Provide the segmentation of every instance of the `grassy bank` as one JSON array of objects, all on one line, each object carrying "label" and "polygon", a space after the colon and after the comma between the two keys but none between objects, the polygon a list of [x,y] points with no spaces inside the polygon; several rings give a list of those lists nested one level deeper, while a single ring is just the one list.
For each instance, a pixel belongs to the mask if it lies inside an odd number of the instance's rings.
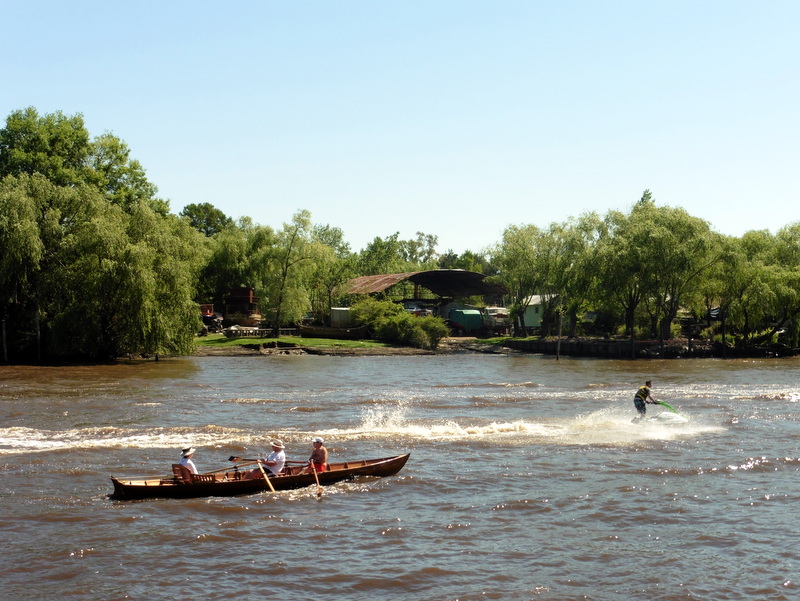
[{"label": "grassy bank", "polygon": [[222,349],[256,345],[294,346],[312,348],[364,349],[375,348],[389,348],[393,345],[371,340],[347,340],[316,338],[306,338],[294,336],[283,336],[279,338],[269,337],[246,337],[228,338],[221,334],[209,334],[211,335],[196,338],[195,342],[198,348]]}]

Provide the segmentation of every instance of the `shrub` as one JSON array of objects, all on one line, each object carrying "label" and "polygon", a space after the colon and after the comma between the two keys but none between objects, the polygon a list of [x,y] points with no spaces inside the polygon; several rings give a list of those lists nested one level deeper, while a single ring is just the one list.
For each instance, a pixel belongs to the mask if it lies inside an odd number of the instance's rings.
[{"label": "shrub", "polygon": [[449,335],[449,329],[443,319],[439,317],[429,316],[418,318],[417,319],[419,326],[425,333],[428,339],[428,348],[435,351],[441,339]]},{"label": "shrub", "polygon": [[377,329],[379,323],[390,316],[405,312],[404,309],[396,303],[389,301],[379,301],[370,297],[368,297],[352,305],[350,311],[352,317],[356,325],[365,325],[374,330]]},{"label": "shrub", "polygon": [[379,301],[371,298],[367,298],[353,305],[350,310],[356,325],[366,325],[374,334],[375,338],[388,343],[435,350],[442,338],[448,335],[449,331],[445,323],[441,318],[432,316],[422,317],[417,317],[407,312],[399,305],[390,301]]}]

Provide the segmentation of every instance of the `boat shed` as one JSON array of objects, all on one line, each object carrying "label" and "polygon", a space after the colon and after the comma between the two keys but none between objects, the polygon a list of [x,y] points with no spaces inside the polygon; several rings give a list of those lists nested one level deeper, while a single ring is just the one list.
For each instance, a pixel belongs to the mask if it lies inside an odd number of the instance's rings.
[{"label": "boat shed", "polygon": [[493,284],[485,281],[487,276],[480,273],[462,270],[446,269],[431,270],[414,272],[365,276],[352,279],[344,287],[344,292],[351,294],[365,294],[381,292],[396,284],[406,280],[414,284],[416,292],[417,287],[424,287],[439,296],[449,298],[482,295],[492,295],[501,296],[507,294],[506,288],[499,284]]}]

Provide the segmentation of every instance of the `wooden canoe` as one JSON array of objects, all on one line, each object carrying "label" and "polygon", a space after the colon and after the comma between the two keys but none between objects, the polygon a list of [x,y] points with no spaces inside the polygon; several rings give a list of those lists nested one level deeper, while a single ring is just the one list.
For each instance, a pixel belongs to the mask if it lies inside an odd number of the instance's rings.
[{"label": "wooden canoe", "polygon": [[[111,477],[114,488],[110,498],[117,500],[130,500],[150,498],[190,498],[214,496],[230,496],[255,493],[269,490],[269,486],[263,477],[247,478],[246,475],[255,465],[250,463],[243,471],[236,465],[229,470],[212,472],[204,474],[187,474],[183,477],[174,468],[175,476],[145,479]],[[328,485],[360,477],[384,477],[394,475],[404,467],[410,454],[385,458],[329,463],[327,471],[317,473],[320,485]],[[305,468],[301,466],[287,466],[282,474],[269,479],[276,492],[316,485],[314,474],[299,474]]]}]

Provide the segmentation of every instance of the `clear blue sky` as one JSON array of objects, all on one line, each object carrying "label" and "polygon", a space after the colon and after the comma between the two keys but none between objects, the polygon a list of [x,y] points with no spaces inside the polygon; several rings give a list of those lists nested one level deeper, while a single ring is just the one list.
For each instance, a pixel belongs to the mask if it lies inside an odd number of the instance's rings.
[{"label": "clear blue sky", "polygon": [[716,0],[664,1],[339,1],[149,2],[3,0],[0,4],[0,117],[31,105],[41,112],[81,113],[92,136],[110,131],[125,141],[176,214],[188,203],[210,202],[232,217],[250,216],[257,223],[279,227],[301,208],[311,211],[313,222],[340,227],[355,251],[379,235],[413,238],[418,231],[439,236],[438,251],[479,251],[498,242],[508,224],[550,225],[590,211],[628,210],[647,188],[659,204],[682,207],[723,233],[738,236],[751,229],[776,230],[800,218],[800,2]]}]

